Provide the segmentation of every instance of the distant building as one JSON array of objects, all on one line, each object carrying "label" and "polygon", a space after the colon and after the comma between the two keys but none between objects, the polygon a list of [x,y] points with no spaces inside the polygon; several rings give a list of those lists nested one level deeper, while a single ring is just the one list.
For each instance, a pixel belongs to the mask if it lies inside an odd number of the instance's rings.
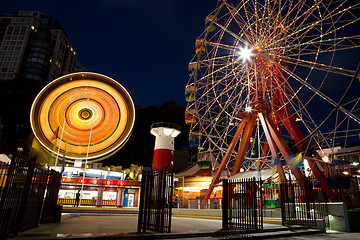
[{"label": "distant building", "polygon": [[[69,205],[74,205],[77,191],[81,191],[81,206],[95,206],[100,207],[105,206],[128,207],[139,207],[141,179],[143,167],[131,164],[130,168],[122,169],[122,166],[102,166],[102,163],[93,163],[91,168],[86,169],[85,176],[84,175],[84,168],[79,168],[66,166],[62,175],[61,182],[61,186],[59,191],[58,204]],[[61,172],[61,167],[51,167],[57,171]]]},{"label": "distant building", "polygon": [[0,153],[10,153],[13,148],[19,146],[26,147],[26,141],[31,131],[28,117],[30,113],[31,104],[38,93],[46,84],[59,77],[72,72],[87,71],[79,63],[76,57],[76,51],[68,39],[67,34],[59,23],[49,15],[36,11],[19,11],[12,14],[0,16],[0,117],[1,121],[0,128]]},{"label": "distant building", "polygon": [[0,80],[7,80],[16,78],[37,80],[42,83],[47,83],[65,74],[78,71],[84,70],[79,64],[76,57],[76,51],[69,41],[66,33],[60,24],[49,15],[36,11],[19,11],[9,15],[0,16]]}]

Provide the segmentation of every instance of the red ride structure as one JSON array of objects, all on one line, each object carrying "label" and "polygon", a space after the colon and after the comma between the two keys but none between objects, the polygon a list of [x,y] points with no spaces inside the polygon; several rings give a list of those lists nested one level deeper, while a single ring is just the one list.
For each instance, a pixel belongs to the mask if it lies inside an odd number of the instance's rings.
[{"label": "red ride structure", "polygon": [[[206,19],[205,31],[197,38],[195,55],[189,64],[190,79],[185,89],[187,104],[186,117],[191,116],[192,121],[186,121],[190,126],[190,137],[192,142],[196,142],[200,153],[205,152],[217,160],[212,163],[213,179],[205,198],[210,196],[214,187],[221,181],[221,175],[233,176],[241,172],[275,169],[280,180],[296,180],[302,183],[306,170],[308,175],[314,176],[331,201],[336,201],[333,191],[328,187],[324,173],[323,157],[327,154],[331,161],[338,157],[334,151],[336,145],[344,147],[353,141],[358,141],[356,131],[360,126],[359,107],[360,97],[356,91],[360,86],[359,81],[354,81],[358,73],[354,64],[345,65],[338,59],[344,59],[352,53],[359,53],[360,39],[348,29],[359,25],[358,9],[349,1],[344,1],[340,5],[333,1],[314,1],[310,7],[308,1],[242,1],[218,1],[217,7]],[[336,22],[333,17],[342,15]]]}]

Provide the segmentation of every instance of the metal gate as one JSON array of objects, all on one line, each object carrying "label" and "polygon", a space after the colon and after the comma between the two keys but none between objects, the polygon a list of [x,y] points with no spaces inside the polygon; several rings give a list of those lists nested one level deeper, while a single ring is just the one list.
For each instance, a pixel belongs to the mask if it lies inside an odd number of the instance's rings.
[{"label": "metal gate", "polygon": [[38,226],[41,212],[43,206],[44,196],[47,184],[48,178],[48,169],[44,167],[40,166],[35,166],[32,176],[27,176],[28,180],[25,184],[26,193],[25,191],[23,196],[19,211],[19,217],[23,217],[19,230],[23,231]]},{"label": "metal gate", "polygon": [[41,218],[41,223],[46,222],[57,222],[61,219],[59,219],[61,212],[59,214],[59,206],[57,205],[58,195],[61,179],[61,175],[60,173],[53,170],[51,170],[49,174],[50,174],[48,182],[46,194],[43,208]]},{"label": "metal gate", "polygon": [[294,225],[311,226],[315,226],[316,224],[315,208],[316,208],[314,199],[315,193],[311,182],[308,178],[304,177],[304,181],[300,183],[292,181],[282,182],[280,185],[280,196],[282,220],[282,225]]},{"label": "metal gate", "polygon": [[[50,171],[46,168],[36,165],[36,158],[24,157],[19,152],[12,160],[10,165],[0,165],[1,181],[0,217],[0,237],[14,236],[20,231],[35,227],[39,224],[41,212],[45,215],[47,210],[43,206],[45,189],[46,191]],[[58,188],[51,191],[51,198],[58,197]],[[59,186],[61,178],[59,176],[57,179],[53,179]],[[56,206],[56,200],[53,204]]]},{"label": "metal gate", "polygon": [[173,183],[173,172],[170,172],[165,169],[161,170],[153,171],[147,171],[143,172],[141,184],[141,189],[139,210],[138,221],[138,232],[146,232],[146,230],[149,230],[157,232],[165,232],[169,233],[171,230],[171,217],[172,205]]},{"label": "metal gate", "polygon": [[30,188],[30,184],[34,170],[35,164],[35,159],[23,159],[17,154],[16,157],[12,159],[12,161],[8,170],[6,182],[3,191],[0,203],[0,215],[1,219],[0,232],[1,236],[4,236],[16,234],[20,230],[25,211],[26,203]]},{"label": "metal gate", "polygon": [[254,178],[250,179],[234,180],[223,180],[223,212],[222,229],[233,229],[241,231],[252,232],[258,232],[263,230],[263,221],[262,204],[263,200],[262,191],[262,186],[261,181],[258,181]]}]

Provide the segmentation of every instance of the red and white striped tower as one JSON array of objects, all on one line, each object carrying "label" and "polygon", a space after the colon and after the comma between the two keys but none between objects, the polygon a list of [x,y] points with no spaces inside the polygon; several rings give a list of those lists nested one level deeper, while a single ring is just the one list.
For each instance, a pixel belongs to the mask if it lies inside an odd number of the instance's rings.
[{"label": "red and white striped tower", "polygon": [[154,123],[151,127],[151,134],[156,137],[155,144],[153,159],[152,170],[162,169],[166,167],[168,170],[172,170],[174,165],[174,138],[180,134],[181,130],[180,126],[170,123]]}]

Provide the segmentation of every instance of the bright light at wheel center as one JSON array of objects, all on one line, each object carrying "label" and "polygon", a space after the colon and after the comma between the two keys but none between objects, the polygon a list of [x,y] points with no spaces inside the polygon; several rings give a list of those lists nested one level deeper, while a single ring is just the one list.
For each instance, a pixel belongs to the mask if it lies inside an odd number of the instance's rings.
[{"label": "bright light at wheel center", "polygon": [[246,45],[244,48],[240,47],[240,50],[238,52],[239,58],[243,60],[244,64],[247,61],[251,61],[251,57],[255,55],[256,54],[254,54],[252,49],[247,47]]},{"label": "bright light at wheel center", "polygon": [[245,109],[246,112],[250,113],[252,110],[253,109],[249,106],[248,105]]}]

